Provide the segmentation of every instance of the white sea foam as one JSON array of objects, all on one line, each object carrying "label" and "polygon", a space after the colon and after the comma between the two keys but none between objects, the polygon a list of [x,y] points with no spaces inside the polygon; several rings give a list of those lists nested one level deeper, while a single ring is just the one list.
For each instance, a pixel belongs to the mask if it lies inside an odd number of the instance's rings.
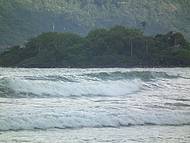
[{"label": "white sea foam", "polygon": [[29,130],[38,129],[61,128],[61,129],[68,128],[97,127],[120,127],[134,125],[134,126],[145,125],[171,125],[175,126],[186,125],[190,125],[190,99],[189,94],[190,76],[187,68],[183,71],[168,69],[163,69],[160,71],[147,69],[147,71],[134,69],[132,70],[116,69],[102,70],[98,69],[69,71],[64,69],[51,70],[23,69],[14,69],[13,71],[10,69],[3,69],[0,73],[0,130],[4,131],[11,130]]},{"label": "white sea foam", "polygon": [[71,128],[94,127],[116,127],[129,126],[134,125],[132,126],[143,125],[174,125],[172,126],[189,125],[190,123],[190,115],[182,113],[162,112],[158,113],[158,112],[145,111],[141,112],[137,111],[127,111],[124,113],[111,113],[108,111],[103,112],[97,111],[70,111],[54,110],[53,112],[50,110],[42,110],[37,112],[36,111],[14,112],[14,114],[9,113],[0,119],[0,130],[4,131],[11,130],[28,130],[39,129],[60,128],[62,129],[67,128]]},{"label": "white sea foam", "polygon": [[56,96],[64,97],[67,96],[89,96],[93,95],[104,96],[115,96],[126,95],[135,92],[139,90],[141,86],[141,80],[133,79],[135,80],[129,80],[109,81],[93,81],[83,80],[79,82],[75,82],[55,81],[37,80],[33,80],[19,79],[13,78],[15,79],[9,79],[8,85],[11,89],[15,91],[16,94],[22,97],[31,94],[38,96],[51,96],[49,97]]},{"label": "white sea foam", "polygon": [[[94,95],[101,96],[120,96],[138,92],[141,90],[143,85],[152,86],[157,85],[157,80],[162,79],[176,79],[182,77],[178,75],[170,75],[165,72],[147,71],[113,71],[115,72],[108,71],[96,72],[92,71],[92,73],[86,72],[78,72],[80,73],[75,72],[70,74],[66,73],[62,74],[61,72],[54,74],[51,72],[39,73],[35,71],[31,73],[27,71],[28,72],[21,73],[24,75],[20,76],[16,75],[17,73],[11,76],[7,76],[0,79],[0,92],[4,92],[3,96],[10,97],[34,97],[32,96],[41,97],[54,97],[83,96],[90,96]],[[153,85],[149,82],[153,81]],[[29,75],[25,74],[29,73]]]}]

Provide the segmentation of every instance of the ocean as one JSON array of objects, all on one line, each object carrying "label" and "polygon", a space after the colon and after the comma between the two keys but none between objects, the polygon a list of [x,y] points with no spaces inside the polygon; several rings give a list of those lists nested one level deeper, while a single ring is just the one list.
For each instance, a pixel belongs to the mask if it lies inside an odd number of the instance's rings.
[{"label": "ocean", "polygon": [[97,143],[104,143],[190,143],[190,68],[124,68],[78,69],[39,69],[5,68],[0,68],[0,143]]}]

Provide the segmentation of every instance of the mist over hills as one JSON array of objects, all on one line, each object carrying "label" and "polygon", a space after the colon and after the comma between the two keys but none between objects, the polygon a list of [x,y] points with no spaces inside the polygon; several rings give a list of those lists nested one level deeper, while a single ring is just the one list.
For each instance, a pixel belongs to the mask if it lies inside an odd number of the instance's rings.
[{"label": "mist over hills", "polygon": [[78,33],[84,35],[90,30],[102,27],[111,27],[115,25],[123,25],[129,27],[137,28],[143,30],[146,34],[150,35],[160,33],[165,33],[169,31],[177,31],[181,32],[185,35],[186,39],[190,39],[190,15],[189,17],[190,10],[189,8],[190,4],[190,0],[0,0],[0,46],[2,47],[10,45],[20,44],[28,39],[37,35],[43,32],[48,32],[52,31],[59,32],[66,32],[66,31]]}]

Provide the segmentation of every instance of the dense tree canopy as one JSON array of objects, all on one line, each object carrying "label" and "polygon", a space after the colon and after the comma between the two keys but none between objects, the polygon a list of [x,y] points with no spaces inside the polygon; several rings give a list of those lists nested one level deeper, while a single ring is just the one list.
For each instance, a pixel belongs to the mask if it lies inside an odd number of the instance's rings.
[{"label": "dense tree canopy", "polygon": [[44,33],[35,38],[30,40],[23,46],[16,46],[11,48],[11,50],[7,51],[0,55],[0,66],[23,67],[128,67],[137,66],[141,67],[166,66],[190,66],[190,44],[185,40],[184,36],[180,33],[170,32],[164,35],[159,34],[154,37],[144,36],[140,30],[134,29],[129,29],[122,26],[116,26],[110,29],[98,29],[90,32],[86,37],[82,37],[76,34],[70,33],[58,33],[54,32],[48,33]]}]

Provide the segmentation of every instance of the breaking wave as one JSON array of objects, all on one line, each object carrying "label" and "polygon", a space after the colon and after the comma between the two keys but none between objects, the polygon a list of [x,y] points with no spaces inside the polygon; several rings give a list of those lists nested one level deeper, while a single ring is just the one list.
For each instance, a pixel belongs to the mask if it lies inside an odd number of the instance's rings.
[{"label": "breaking wave", "polygon": [[127,81],[91,81],[71,82],[66,82],[58,81],[60,82],[42,80],[38,81],[29,80],[11,79],[6,79],[2,84],[0,88],[2,93],[1,96],[6,97],[55,97],[59,97],[80,96],[95,96],[93,95],[100,96],[109,96],[124,95],[132,93],[138,91],[141,85],[141,81],[137,80]]},{"label": "breaking wave", "polygon": [[43,130],[55,128],[63,129],[68,128],[81,128],[85,127],[90,128],[98,128],[113,127],[117,128],[127,126],[140,126],[155,125],[162,126],[166,125],[171,126],[175,126],[190,125],[190,105],[189,100],[190,82],[188,69],[181,72],[176,72],[176,70],[166,70],[166,72],[152,71],[137,71],[125,69],[114,70],[114,69],[93,69],[80,71],[76,70],[59,69],[55,70],[19,69],[5,69],[0,76],[0,131],[19,130],[30,130],[41,129]]},{"label": "breaking wave", "polygon": [[151,112],[144,112],[142,113],[138,112],[128,111],[124,114],[120,114],[116,113],[112,114],[104,112],[100,112],[76,111],[60,111],[58,110],[53,112],[49,111],[48,114],[45,110],[44,112],[46,113],[35,113],[31,112],[27,113],[26,112],[21,115],[13,114],[15,115],[10,115],[7,117],[2,118],[0,121],[0,131],[17,130],[28,130],[41,129],[43,130],[53,128],[65,129],[66,128],[79,128],[90,127],[94,128],[113,127],[117,128],[127,126],[135,126],[158,125],[179,126],[186,125],[190,125],[190,120],[189,115],[181,113],[164,112],[157,114],[159,113]]},{"label": "breaking wave", "polygon": [[155,81],[161,79],[165,79],[184,78],[178,75],[170,75],[164,72],[139,71],[133,71],[131,72],[105,72],[85,74],[70,76],[66,75],[42,76],[34,76],[12,77],[4,77],[0,79],[0,96],[3,97],[34,97],[59,97],[80,96],[121,96],[138,92],[143,89],[144,85],[150,84],[150,81]]}]

